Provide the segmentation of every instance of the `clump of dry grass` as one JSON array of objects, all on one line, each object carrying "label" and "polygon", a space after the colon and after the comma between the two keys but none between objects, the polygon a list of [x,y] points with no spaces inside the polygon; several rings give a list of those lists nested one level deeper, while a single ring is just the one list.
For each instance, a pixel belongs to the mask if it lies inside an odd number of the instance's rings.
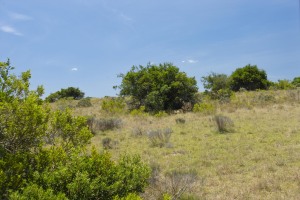
[{"label": "clump of dry grass", "polygon": [[110,119],[102,118],[98,119],[94,117],[90,117],[87,119],[87,123],[90,129],[94,134],[100,131],[104,131],[118,129],[122,127],[122,120],[118,118],[108,118]]},{"label": "clump of dry grass", "polygon": [[[175,170],[162,174],[159,164],[155,163],[151,163],[152,174],[149,180],[150,185],[146,191],[142,196],[146,199],[162,199],[164,195],[168,195],[172,199],[183,199],[184,196],[191,197],[194,191],[195,186],[197,181],[199,180],[198,176],[196,172],[191,170],[187,171]],[[187,198],[190,199],[192,198]]]},{"label": "clump of dry grass", "polygon": [[113,141],[110,137],[106,137],[102,139],[102,144],[103,148],[107,150],[108,149],[112,149],[116,147],[118,143],[118,141],[114,140]]},{"label": "clump of dry grass", "polygon": [[233,122],[229,117],[221,115],[216,115],[214,118],[214,120],[216,124],[218,132],[222,133],[233,132],[234,130],[234,124]]},{"label": "clump of dry grass", "polygon": [[173,131],[171,128],[166,128],[162,130],[161,129],[153,130],[148,131],[147,134],[148,137],[150,142],[151,142],[151,146],[155,147],[159,147],[170,146],[170,138]]}]

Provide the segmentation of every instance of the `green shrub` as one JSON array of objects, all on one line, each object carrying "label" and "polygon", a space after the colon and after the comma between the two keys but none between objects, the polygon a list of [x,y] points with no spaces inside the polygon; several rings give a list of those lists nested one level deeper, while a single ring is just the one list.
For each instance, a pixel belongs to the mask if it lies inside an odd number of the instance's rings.
[{"label": "green shrub", "polygon": [[145,106],[146,112],[155,112],[162,111],[177,110],[182,108],[185,102],[195,102],[195,95],[198,91],[197,82],[194,77],[188,77],[185,72],[180,72],[179,68],[170,63],[164,63],[159,65],[149,64],[146,67],[142,66],[133,66],[130,71],[125,74],[121,74],[122,82],[119,87],[120,91],[120,95],[125,96],[131,96],[133,104],[138,106],[134,108],[138,108],[141,106]]},{"label": "green shrub", "polygon": [[215,113],[216,111],[216,109],[214,105],[210,103],[198,103],[194,105],[193,112],[197,112],[202,113],[206,115],[210,115]]},{"label": "green shrub", "polygon": [[242,68],[238,68],[231,74],[230,79],[230,88],[234,91],[238,91],[241,89],[239,88],[244,88],[249,91],[252,90],[263,89],[261,90],[268,89],[270,83],[267,79],[267,75],[265,71],[260,69],[255,65],[251,65],[249,64]]},{"label": "green shrub", "polygon": [[125,111],[126,104],[122,98],[108,98],[104,100],[103,101],[101,105],[101,109],[110,114],[117,114],[124,113]]},{"label": "green shrub", "polygon": [[218,132],[222,133],[229,132],[233,132],[234,130],[234,124],[233,122],[229,117],[221,115],[216,115],[214,118],[214,120],[216,124]]},{"label": "green shrub", "polygon": [[167,113],[163,111],[161,111],[157,112],[154,116],[160,118],[161,117],[165,117],[169,115]]},{"label": "green shrub", "polygon": [[93,148],[90,155],[84,154],[74,151],[67,155],[62,151],[53,149],[47,156],[41,157],[42,160],[48,167],[39,172],[35,172],[34,181],[47,188],[51,189],[57,193],[64,193],[68,199],[113,199],[114,196],[125,197],[131,193],[137,193],[142,192],[147,185],[147,181],[150,175],[150,169],[141,160],[139,156],[122,156],[118,162],[112,161],[110,155],[107,153],[99,154]]},{"label": "green shrub", "polygon": [[300,77],[295,77],[291,83],[296,87],[300,87]]},{"label": "green shrub", "polygon": [[[117,196],[121,198],[128,196],[130,194],[137,194],[143,192],[148,183],[148,179],[150,175],[150,170],[148,166],[144,164],[138,156],[122,156],[119,161],[113,161],[108,153],[100,154],[94,149],[88,154],[85,146],[90,142],[92,135],[87,127],[86,118],[73,115],[70,110],[58,111],[53,112],[42,100],[43,88],[39,86],[36,91],[29,91],[29,80],[31,75],[29,71],[23,73],[18,77],[10,73],[13,68],[7,63],[0,62],[0,176],[0,199],[45,199],[106,199],[110,200]],[[111,127],[119,126],[120,120],[113,121]],[[45,140],[49,140],[49,144],[45,146]]]},{"label": "green shrub", "polygon": [[145,106],[142,106],[137,109],[133,109],[130,113],[130,115],[135,116],[148,116],[148,115],[145,111]]},{"label": "green shrub", "polygon": [[55,192],[53,190],[49,189],[45,190],[41,187],[35,184],[34,184],[26,186],[23,190],[22,188],[22,192],[14,192],[10,194],[9,199],[12,200],[67,200],[66,196],[65,195],[61,193],[55,194]]},{"label": "green shrub", "polygon": [[114,197],[114,200],[142,200],[142,198],[138,196],[138,195],[134,193],[131,193],[125,197],[121,198],[118,196]]},{"label": "green shrub", "polygon": [[48,102],[54,102],[60,99],[69,98],[77,100],[82,99],[84,96],[84,92],[82,92],[79,88],[69,87],[65,89],[61,89],[61,90],[54,93],[52,93],[47,97],[44,99]]}]

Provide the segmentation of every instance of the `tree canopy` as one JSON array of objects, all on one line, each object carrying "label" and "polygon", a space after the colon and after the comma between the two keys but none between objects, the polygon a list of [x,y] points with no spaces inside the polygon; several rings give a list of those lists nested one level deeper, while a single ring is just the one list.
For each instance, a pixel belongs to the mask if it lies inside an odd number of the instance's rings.
[{"label": "tree canopy", "polygon": [[203,84],[204,88],[210,91],[217,91],[219,90],[228,88],[228,84],[229,80],[227,75],[225,74],[220,74],[212,72],[212,73],[207,76],[203,76],[201,80]]},{"label": "tree canopy", "polygon": [[126,75],[121,75],[122,81],[121,85],[119,87],[121,96],[131,96],[133,104],[135,108],[139,108],[141,106],[145,106],[146,111],[155,112],[159,111],[168,110],[180,109],[187,102],[194,103],[195,95],[198,90],[197,83],[194,77],[188,77],[185,72],[180,72],[179,68],[170,63],[165,63],[157,65],[153,64],[148,64],[146,67],[142,66],[133,66],[130,71],[125,74]]},{"label": "tree canopy", "polygon": [[248,90],[267,89],[269,85],[269,81],[267,79],[267,75],[265,71],[260,69],[258,69],[256,65],[246,65],[246,66],[242,68],[238,68],[231,74],[230,79],[230,86],[233,91],[238,91],[242,88]]}]

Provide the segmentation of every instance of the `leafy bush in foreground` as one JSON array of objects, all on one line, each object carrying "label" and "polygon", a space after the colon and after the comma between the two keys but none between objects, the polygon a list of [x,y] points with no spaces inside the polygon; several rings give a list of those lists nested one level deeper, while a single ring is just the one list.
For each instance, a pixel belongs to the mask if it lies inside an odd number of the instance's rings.
[{"label": "leafy bush in foreground", "polygon": [[123,156],[118,162],[114,162],[107,153],[101,154],[93,150],[89,155],[85,150],[86,145],[88,144],[92,136],[86,125],[86,119],[83,117],[74,117],[69,109],[61,111],[51,112],[48,105],[43,103],[41,96],[44,88],[40,87],[35,91],[29,91],[29,80],[31,76],[29,71],[22,73],[20,77],[11,74],[12,66],[11,68],[9,61],[5,63],[0,62],[0,199],[97,199],[112,199],[116,197],[124,198],[130,194],[134,195],[143,191],[148,182],[150,170],[141,160],[139,156]]}]

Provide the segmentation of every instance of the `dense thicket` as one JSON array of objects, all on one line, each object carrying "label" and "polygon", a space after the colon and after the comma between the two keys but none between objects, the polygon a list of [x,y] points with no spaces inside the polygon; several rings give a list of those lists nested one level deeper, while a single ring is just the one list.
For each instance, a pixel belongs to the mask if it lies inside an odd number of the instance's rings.
[{"label": "dense thicket", "polygon": [[160,65],[148,64],[146,67],[142,66],[137,67],[133,66],[131,70],[124,75],[121,75],[122,79],[122,83],[119,87],[121,96],[129,96],[132,98],[132,102],[135,108],[138,108],[145,105],[146,111],[153,112],[180,109],[186,102],[194,103],[195,99],[195,95],[198,90],[196,81],[194,77],[188,77],[185,72],[180,72],[177,67],[170,63],[158,64]]},{"label": "dense thicket", "polygon": [[93,136],[87,126],[85,117],[74,117],[70,110],[52,112],[47,105],[40,99],[44,89],[41,87],[33,91],[29,90],[29,80],[31,76],[29,71],[23,72],[19,77],[11,73],[13,69],[9,62],[0,62],[0,199],[112,199],[115,197],[125,197],[130,194],[142,192],[147,183],[150,172],[149,168],[136,156],[123,156],[118,163],[111,161],[109,154],[100,154],[94,150],[89,154],[85,151],[85,147]]}]

